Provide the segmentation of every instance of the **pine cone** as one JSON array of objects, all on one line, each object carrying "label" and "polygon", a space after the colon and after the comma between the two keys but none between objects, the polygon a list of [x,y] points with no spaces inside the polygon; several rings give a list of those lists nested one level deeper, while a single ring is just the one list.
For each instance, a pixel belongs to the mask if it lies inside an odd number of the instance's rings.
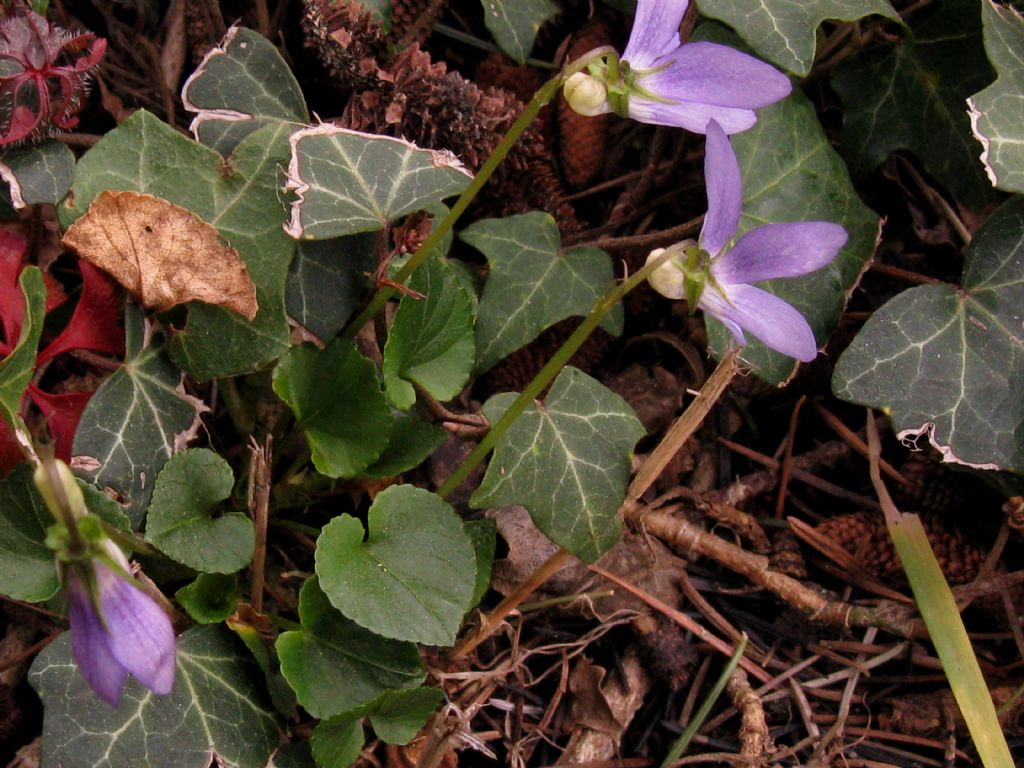
[{"label": "pine cone", "polygon": [[[473,171],[478,170],[524,107],[511,93],[495,88],[482,89],[455,72],[448,72],[444,63],[432,63],[430,56],[414,44],[389,61],[378,19],[347,0],[304,0],[306,12],[304,23],[309,43],[341,86],[355,91],[340,121],[352,129],[385,135],[401,136],[426,148],[451,150]],[[546,142],[536,125],[527,130],[489,182],[482,204],[489,215],[506,215],[540,208],[553,214],[563,231],[578,231],[582,228],[559,186]]]},{"label": "pine cone", "polygon": [[[608,114],[588,117],[576,113],[560,95],[557,104],[559,162],[563,177],[570,189],[578,189],[586,186],[602,171],[607,152]],[[585,23],[573,40],[566,55],[566,61],[571,62],[594,49],[614,42],[611,24],[602,17],[595,17]]]},{"label": "pine cone", "polygon": [[[870,573],[880,578],[890,578],[902,574],[902,567],[880,513],[859,512],[835,517],[816,526],[817,532],[831,539],[856,558],[857,562]],[[933,515],[928,515],[921,518],[929,540],[944,575],[949,583],[954,585],[967,583],[976,577],[985,556],[984,550],[968,541],[960,531],[947,528],[942,520]]]}]

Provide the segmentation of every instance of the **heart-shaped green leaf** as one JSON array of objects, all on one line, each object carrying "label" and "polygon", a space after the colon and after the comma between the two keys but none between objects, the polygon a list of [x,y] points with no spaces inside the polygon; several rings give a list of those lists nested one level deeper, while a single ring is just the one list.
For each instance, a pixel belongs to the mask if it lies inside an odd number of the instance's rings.
[{"label": "heart-shaped green leaf", "polygon": [[180,372],[166,357],[162,343],[147,339],[142,316],[138,309],[129,307],[126,316],[126,356],[123,365],[103,382],[86,407],[79,422],[73,444],[77,473],[99,487],[111,487],[119,493],[134,526],[141,525],[151,495],[155,479],[166,461],[173,455],[177,438],[191,427],[198,416],[198,403],[179,394]]},{"label": "heart-shaped green leaf", "polygon": [[[476,327],[477,355],[477,372],[483,372],[510,353],[531,341],[544,330],[559,321],[572,316],[586,316],[614,278],[610,256],[596,248],[578,247],[561,252],[559,232],[553,218],[547,213],[531,212],[521,215],[478,221],[460,232],[460,238],[482,252],[490,264],[490,273],[481,298]],[[620,307],[615,307],[602,322],[603,329],[615,335],[621,332],[623,317]]]},{"label": "heart-shaped green leaf", "polygon": [[913,15],[907,37],[895,43],[866,51],[842,62],[831,82],[844,103],[842,150],[855,177],[864,176],[883,162],[894,150],[909,150],[922,160],[925,168],[948,188],[961,203],[978,210],[995,198],[978,159],[978,147],[970,132],[970,122],[963,100],[992,80],[992,72],[984,53],[978,0],[944,0]]},{"label": "heart-shaped green leaf", "polygon": [[803,76],[810,72],[814,59],[818,26],[826,19],[853,21],[875,14],[895,20],[900,18],[887,0],[816,0],[812,2],[794,2],[790,0],[763,0],[753,3],[748,0],[697,0],[697,6],[702,16],[722,21],[730,26],[762,57],[795,74]]},{"label": "heart-shaped green leaf", "polygon": [[156,696],[129,678],[119,708],[103,705],[84,681],[72,657],[68,632],[46,647],[34,662],[28,678],[44,702],[42,765],[70,768],[89,768],[137,765],[141,755],[147,768],[208,768],[216,755],[217,763],[242,768],[264,768],[279,740],[278,721],[262,687],[254,682],[262,678],[245,647],[223,627],[205,626],[189,630],[178,639],[175,687],[168,696]]},{"label": "heart-shaped green leaf", "polygon": [[66,194],[71,184],[75,163],[74,154],[64,142],[52,139],[40,144],[32,144],[10,149],[0,155],[0,177],[6,184],[0,194],[0,198],[17,210],[29,205],[42,203],[56,205]]},{"label": "heart-shaped green leaf", "polygon": [[503,51],[520,64],[524,63],[533,46],[536,35],[541,25],[556,14],[559,9],[549,0],[485,0],[483,4],[485,25]]},{"label": "heart-shaped green leaf", "polygon": [[996,82],[968,99],[973,132],[984,148],[981,160],[993,185],[1001,189],[1014,192],[1024,192],[1024,61],[1019,53],[1024,49],[1024,15],[1012,5],[985,0],[981,3],[985,50],[998,75]]},{"label": "heart-shaped green leaf", "polygon": [[[877,215],[863,204],[852,186],[844,163],[833,150],[818,121],[814,106],[798,91],[789,98],[759,111],[758,123],[751,129],[732,138],[743,176],[744,204],[738,235],[767,223],[819,220],[842,224],[850,238],[831,264],[805,277],[776,280],[758,285],[795,306],[809,322],[820,345],[825,342],[838,323],[848,297],[872,255],[881,224]],[[795,362],[749,337],[742,358],[753,366],[760,377],[775,384],[784,381],[793,373]],[[719,356],[733,343],[731,335],[716,319],[707,322],[712,347]]]},{"label": "heart-shaped green leaf", "polygon": [[[543,404],[530,406],[501,438],[490,461],[482,484],[469,500],[473,507],[520,505],[527,507],[536,526],[554,541],[581,559],[593,561],[618,541],[622,525],[616,513],[625,496],[634,445],[646,432],[628,404],[619,396],[576,368],[567,367],[559,374]],[[514,392],[493,397],[484,405],[484,413],[493,424],[516,398]]]},{"label": "heart-shaped green leaf", "polygon": [[405,744],[413,739],[436,709],[442,697],[442,690],[435,688],[420,687],[406,690],[387,691],[372,701],[353,710],[321,722],[317,725],[311,738],[312,750],[320,768],[349,768],[364,744],[365,739],[361,722],[364,717],[368,717],[372,724],[376,735],[388,744]]},{"label": "heart-shaped green leaf", "polygon": [[426,676],[416,645],[380,637],[346,618],[333,607],[315,577],[307,580],[300,593],[299,615],[304,629],[286,632],[279,636],[276,647],[281,663],[281,671],[298,696],[299,701],[314,717],[327,718],[359,707],[390,689],[417,688]]},{"label": "heart-shaped green leaf", "polygon": [[407,411],[415,403],[416,394],[411,382],[418,384],[437,400],[446,401],[456,396],[467,383],[474,364],[474,301],[455,271],[444,260],[432,259],[413,274],[408,286],[424,298],[408,295],[403,296],[392,325],[384,351],[383,376],[387,395],[394,407]]},{"label": "heart-shaped green leaf", "polygon": [[255,31],[242,27],[231,27],[219,45],[210,50],[182,88],[182,101],[185,108],[197,114],[190,126],[197,140],[227,156],[245,136],[272,122],[307,123],[308,114],[301,89],[289,67],[273,44]]},{"label": "heart-shaped green leaf", "polygon": [[286,351],[290,342],[284,307],[284,287],[295,244],[282,230],[287,211],[280,199],[278,172],[288,153],[288,127],[283,123],[266,126],[244,138],[227,161],[216,151],[192,141],[142,109],[112,131],[84,155],[76,167],[72,196],[58,208],[62,225],[67,227],[87,210],[94,197],[104,190],[128,190],[154,195],[189,210],[214,226],[242,258],[256,287],[259,312],[252,323],[231,310],[196,302],[190,303],[188,326],[174,337],[171,349],[173,358],[192,375],[201,380],[244,373],[263,367]]},{"label": "heart-shaped green leaf", "polygon": [[1001,206],[976,234],[966,254],[962,285],[924,285],[907,290],[877,310],[839,360],[833,379],[833,391],[843,399],[881,408],[891,416],[893,427],[903,438],[924,433],[946,460],[979,467],[1024,473],[1024,346],[1021,341],[1024,324],[1024,198],[1016,197]]},{"label": "heart-shaped green leaf", "polygon": [[320,472],[330,477],[352,477],[358,475],[380,456],[387,445],[392,425],[392,417],[377,379],[374,365],[358,352],[352,341],[336,339],[322,351],[308,345],[293,348],[281,360],[274,372],[273,389],[292,409],[309,442],[314,464]]},{"label": "heart-shaped green leaf", "polygon": [[435,645],[451,645],[466,611],[471,607],[476,571],[474,548],[454,510],[436,494],[411,486],[392,486],[377,495],[368,513],[368,535],[360,521],[346,514],[335,518],[323,528],[317,543],[316,570],[322,589],[336,608],[363,626],[383,636]]},{"label": "heart-shaped green leaf", "polygon": [[445,151],[422,149],[405,140],[353,131],[330,124],[322,124],[295,132],[291,137],[291,159],[286,187],[297,195],[286,231],[295,239],[324,239],[384,229],[391,221],[462,192],[472,178],[454,155]]},{"label": "heart-shaped green leaf", "polygon": [[221,502],[229,498],[234,484],[234,476],[230,466],[221,456],[207,449],[197,448],[175,455],[168,460],[157,477],[147,517],[146,536],[157,548],[175,560],[202,572],[227,574],[240,570],[251,560],[255,543],[254,523],[245,515],[237,512],[214,516]]},{"label": "heart-shaped green leaf", "polygon": [[348,768],[355,763],[365,743],[365,736],[361,718],[341,716],[322,721],[316,725],[310,739],[311,750],[318,768]]}]

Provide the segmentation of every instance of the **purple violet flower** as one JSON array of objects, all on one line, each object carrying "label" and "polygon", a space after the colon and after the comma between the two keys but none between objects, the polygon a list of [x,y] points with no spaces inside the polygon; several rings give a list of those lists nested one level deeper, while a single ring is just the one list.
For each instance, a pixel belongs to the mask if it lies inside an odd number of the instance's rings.
[{"label": "purple violet flower", "polygon": [[115,707],[119,704],[123,685],[129,672],[155,694],[167,694],[172,690],[175,674],[175,636],[169,617],[156,602],[133,583],[129,573],[128,561],[117,547],[108,540],[99,544],[104,555],[65,567],[65,584],[68,603],[73,656],[86,682],[104,701]]},{"label": "purple violet flower", "polygon": [[765,62],[729,47],[709,42],[680,43],[679,27],[690,0],[638,0],[630,38],[619,63],[596,62],[588,68],[589,74],[577,72],[567,80],[565,88],[566,99],[572,107],[586,116],[612,112],[646,123],[675,126],[703,134],[710,119],[716,120],[728,135],[746,130],[756,122],[755,109],[769,105],[787,96],[791,89],[790,79]]},{"label": "purple violet flower", "polygon": [[[804,362],[814,360],[818,351],[812,329],[800,312],[783,300],[751,284],[763,280],[799,276],[814,272],[832,261],[848,238],[845,228],[830,222],[815,221],[768,224],[747,232],[733,245],[742,210],[743,196],[740,168],[729,138],[716,120],[708,123],[704,169],[708,199],[708,208],[698,242],[686,241],[671,247],[680,253],[657,268],[649,278],[653,287],[668,298],[689,300],[691,308],[699,308],[724,324],[741,346],[746,343],[745,330],[770,348]],[[650,259],[664,251],[660,249],[651,253]]]}]

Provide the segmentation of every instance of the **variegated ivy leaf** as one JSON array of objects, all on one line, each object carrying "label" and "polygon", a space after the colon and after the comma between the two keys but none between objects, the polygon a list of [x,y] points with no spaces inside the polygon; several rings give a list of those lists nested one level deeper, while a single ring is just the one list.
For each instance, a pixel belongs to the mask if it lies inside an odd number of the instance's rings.
[{"label": "variegated ivy leaf", "polygon": [[170,695],[156,696],[129,678],[117,709],[103,704],[85,682],[73,659],[67,632],[43,650],[34,662],[28,679],[44,702],[42,765],[69,768],[111,768],[143,764],[150,768],[207,768],[212,764],[245,768],[264,768],[279,740],[278,720],[261,684],[262,676],[245,647],[222,626],[202,626],[188,630],[178,640],[176,681]]},{"label": "variegated ivy leaf", "polygon": [[6,183],[0,191],[0,199],[17,209],[30,205],[44,203],[55,205],[64,197],[70,187],[75,164],[74,154],[65,143],[52,139],[40,144],[31,144],[7,150],[0,155],[0,178]]},{"label": "variegated ivy leaf", "polygon": [[997,210],[976,233],[966,253],[962,285],[922,285],[903,292],[876,311],[838,361],[832,385],[837,397],[880,408],[891,416],[893,427],[903,438],[925,435],[948,461],[1024,474],[1024,235],[1024,198],[1014,197]]},{"label": "variegated ivy leaf", "polygon": [[[480,487],[469,500],[475,508],[519,504],[526,507],[538,528],[557,543],[583,560],[592,561],[617,542],[622,528],[616,511],[623,502],[630,471],[633,447],[645,430],[625,400],[576,368],[566,367],[559,375],[543,403],[533,405],[523,412],[499,441]],[[513,392],[494,396],[484,406],[484,414],[494,424],[516,398]]]},{"label": "variegated ivy leaf", "polygon": [[503,51],[520,64],[524,63],[533,46],[536,35],[541,25],[556,14],[558,9],[550,0],[483,0],[484,18],[485,25]]},{"label": "variegated ivy leaf", "polygon": [[1020,56],[1024,48],[1024,14],[1011,5],[982,0],[982,13],[985,49],[998,74],[996,82],[968,99],[974,135],[983,145],[981,160],[992,184],[1000,189],[1012,192],[1024,193],[1024,59]]},{"label": "variegated ivy leaf", "polygon": [[701,15],[724,22],[733,28],[755,52],[769,61],[797,75],[804,76],[810,71],[815,57],[817,30],[820,24],[827,19],[854,21],[873,14],[896,20],[900,18],[887,0],[816,0],[812,2],[794,2],[790,0],[696,0]]},{"label": "variegated ivy leaf", "polygon": [[390,222],[406,214],[421,210],[463,191],[472,177],[453,154],[445,151],[422,149],[405,140],[353,131],[329,123],[299,130],[291,135],[291,160],[288,167],[286,189],[297,195],[291,206],[291,219],[284,229],[295,239],[324,239],[384,229]]},{"label": "variegated ivy leaf", "polygon": [[246,135],[271,122],[306,123],[308,114],[301,89],[293,74],[273,43],[255,31],[241,27],[231,27],[219,44],[210,50],[182,88],[182,102],[186,109],[197,113],[190,127],[197,140],[227,156]]},{"label": "variegated ivy leaf", "polygon": [[901,40],[863,51],[839,63],[831,83],[843,102],[843,132],[841,150],[855,179],[876,169],[893,151],[906,150],[915,154],[928,172],[943,184],[961,203],[978,211],[995,198],[978,159],[978,147],[970,132],[970,122],[964,100],[992,80],[992,72],[983,47],[979,0],[942,0],[912,15],[909,29]]}]

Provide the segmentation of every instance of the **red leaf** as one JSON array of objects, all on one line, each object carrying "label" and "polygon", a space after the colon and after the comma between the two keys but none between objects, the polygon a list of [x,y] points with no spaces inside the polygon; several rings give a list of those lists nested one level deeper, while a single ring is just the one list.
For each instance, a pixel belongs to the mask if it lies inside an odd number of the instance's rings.
[{"label": "red leaf", "polygon": [[[11,352],[19,338],[24,316],[24,300],[18,281],[27,248],[27,241],[20,233],[8,230],[0,230],[0,329],[2,333],[0,340],[0,356],[5,356]],[[60,284],[47,273],[43,278],[47,289],[46,312],[51,311],[65,301],[66,297]]]},{"label": "red leaf", "polygon": [[80,391],[54,394],[43,391],[34,384],[30,384],[27,392],[45,418],[55,445],[55,456],[66,462],[70,461],[74,435],[83,411],[94,392]]},{"label": "red leaf", "polygon": [[[82,288],[76,307],[66,327],[36,355],[36,368],[52,361],[61,354],[77,348],[119,357],[123,352],[124,334],[119,322],[120,312],[120,291],[114,282],[90,264],[80,261]],[[25,238],[18,233],[0,230],[0,330],[4,331],[0,343],[0,359],[8,354],[17,342],[24,319],[24,301],[18,282],[27,246]],[[76,427],[93,392],[48,393],[33,382],[28,387],[21,409],[23,417],[29,400],[35,404],[46,420],[59,458],[69,461]],[[6,424],[0,422],[0,478],[6,475],[22,458],[19,447]],[[47,274],[47,295],[46,308],[48,312],[66,299],[60,285]]]},{"label": "red leaf", "polygon": [[19,337],[24,314],[24,299],[18,284],[18,278],[27,246],[27,241],[23,236],[15,232],[0,229],[0,328],[4,334],[0,342],[0,354],[5,356],[11,352]]},{"label": "red leaf", "polygon": [[87,262],[79,260],[79,265],[83,281],[81,294],[73,314],[65,329],[38,354],[36,366],[41,366],[63,353],[75,349],[83,349],[110,355],[121,355],[124,348],[124,333],[119,323],[120,311],[120,293],[116,284],[104,274]]}]

